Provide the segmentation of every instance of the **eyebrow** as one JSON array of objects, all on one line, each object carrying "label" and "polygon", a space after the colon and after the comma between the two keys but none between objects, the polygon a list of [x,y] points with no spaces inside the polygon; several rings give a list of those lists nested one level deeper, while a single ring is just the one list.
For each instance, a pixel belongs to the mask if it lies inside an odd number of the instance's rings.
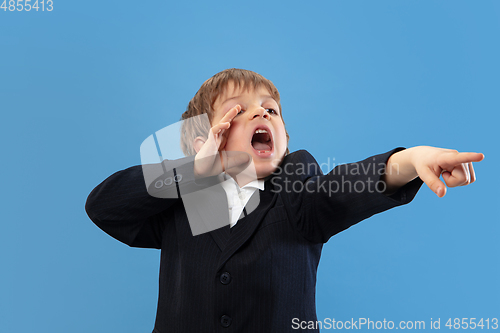
[{"label": "eyebrow", "polygon": [[236,99],[242,96],[239,95],[238,96],[232,97],[228,99],[227,99],[220,105],[223,105],[227,102],[231,100]]},{"label": "eyebrow", "polygon": [[[227,102],[231,100],[236,99],[241,97],[241,95],[237,95],[239,96],[235,96],[225,100],[221,105],[223,105]],[[276,102],[272,96],[270,95],[261,95],[260,97],[264,98],[265,99],[271,99],[275,101]]]}]

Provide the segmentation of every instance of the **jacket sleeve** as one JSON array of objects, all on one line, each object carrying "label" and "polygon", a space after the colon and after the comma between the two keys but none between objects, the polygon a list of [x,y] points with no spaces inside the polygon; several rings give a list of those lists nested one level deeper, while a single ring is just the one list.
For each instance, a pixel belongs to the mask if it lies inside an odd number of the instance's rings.
[{"label": "jacket sleeve", "polygon": [[323,175],[317,161],[306,151],[299,151],[288,156],[283,162],[277,175],[273,180],[275,189],[283,193],[282,197],[290,219],[300,233],[307,239],[316,243],[326,243],[330,237],[371,216],[389,209],[411,202],[423,183],[418,177],[400,188],[397,192],[389,196],[382,193],[385,188],[385,183],[380,180],[385,171],[389,156],[405,148],[397,148],[384,154],[376,155],[359,162],[341,165],[337,166],[327,174]]},{"label": "jacket sleeve", "polygon": [[218,181],[218,177],[210,177],[200,180],[195,180],[193,172],[194,168],[194,157],[188,157],[183,159],[172,161],[163,161],[162,163],[131,167],[113,174],[92,190],[87,199],[85,209],[90,219],[100,228],[114,238],[132,247],[161,248],[162,236],[164,228],[164,223],[173,223],[174,217],[173,206],[182,204],[178,193],[190,193],[207,187]]}]

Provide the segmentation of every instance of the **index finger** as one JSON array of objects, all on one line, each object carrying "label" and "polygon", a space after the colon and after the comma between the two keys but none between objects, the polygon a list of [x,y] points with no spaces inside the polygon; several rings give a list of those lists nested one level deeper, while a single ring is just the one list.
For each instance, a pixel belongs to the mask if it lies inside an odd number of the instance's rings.
[{"label": "index finger", "polygon": [[484,154],[480,153],[472,152],[464,152],[462,153],[458,153],[454,155],[443,156],[443,162],[441,166],[442,168],[443,166],[446,170],[446,167],[452,167],[462,163],[479,162],[483,160],[484,158]]},{"label": "index finger", "polygon": [[240,105],[236,105],[236,106],[232,108],[224,115],[220,121],[221,122],[231,122],[237,114],[241,111],[241,107]]}]

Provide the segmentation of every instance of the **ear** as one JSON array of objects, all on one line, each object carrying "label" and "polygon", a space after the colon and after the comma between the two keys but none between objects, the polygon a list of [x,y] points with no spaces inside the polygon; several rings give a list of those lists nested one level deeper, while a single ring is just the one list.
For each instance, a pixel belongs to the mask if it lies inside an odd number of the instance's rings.
[{"label": "ear", "polygon": [[204,137],[199,136],[195,138],[193,143],[193,147],[196,152],[197,153],[198,153],[205,142],[206,141]]}]

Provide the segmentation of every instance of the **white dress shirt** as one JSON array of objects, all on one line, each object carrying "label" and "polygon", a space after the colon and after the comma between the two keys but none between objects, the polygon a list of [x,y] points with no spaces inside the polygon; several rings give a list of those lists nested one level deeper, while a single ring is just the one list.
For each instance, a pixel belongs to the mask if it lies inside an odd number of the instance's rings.
[{"label": "white dress shirt", "polygon": [[230,227],[232,227],[237,223],[240,218],[244,217],[243,211],[245,206],[248,202],[251,197],[257,189],[264,190],[264,180],[255,180],[247,184],[240,188],[234,179],[228,175],[226,175],[225,180],[221,184],[225,191],[227,196],[228,205],[229,209]]}]

